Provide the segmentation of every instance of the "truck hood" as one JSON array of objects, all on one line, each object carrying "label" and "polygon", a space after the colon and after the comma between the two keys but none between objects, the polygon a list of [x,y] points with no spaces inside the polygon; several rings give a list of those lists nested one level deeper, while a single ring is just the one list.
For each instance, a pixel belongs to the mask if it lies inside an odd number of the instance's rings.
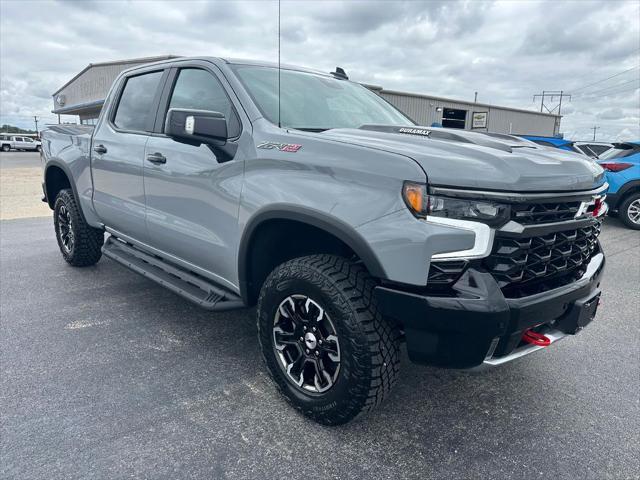
[{"label": "truck hood", "polygon": [[591,159],[576,153],[540,146],[514,136],[487,134],[449,129],[422,127],[404,127],[371,125],[355,129],[334,129],[323,132],[320,136],[333,140],[395,153],[409,157],[418,163],[424,171],[431,185],[488,190],[530,192],[591,190],[605,183],[604,170]]}]

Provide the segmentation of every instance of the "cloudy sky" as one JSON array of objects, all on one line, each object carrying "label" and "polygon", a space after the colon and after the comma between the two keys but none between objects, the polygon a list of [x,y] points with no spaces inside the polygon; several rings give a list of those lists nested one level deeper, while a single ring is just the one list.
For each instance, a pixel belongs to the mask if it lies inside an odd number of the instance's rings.
[{"label": "cloudy sky", "polygon": [[[564,90],[574,96],[563,104],[562,130],[568,138],[589,139],[596,124],[598,140],[640,139],[640,1],[449,1],[282,1],[282,61],[328,71],[340,64],[353,80],[381,85],[386,88],[471,100],[478,90],[478,101],[521,108],[540,109],[531,97],[543,90]],[[33,114],[51,123],[52,93],[89,63],[163,54],[225,56],[277,60],[277,2],[265,0],[256,2],[48,1],[22,1],[0,0],[0,122],[31,127]]]}]

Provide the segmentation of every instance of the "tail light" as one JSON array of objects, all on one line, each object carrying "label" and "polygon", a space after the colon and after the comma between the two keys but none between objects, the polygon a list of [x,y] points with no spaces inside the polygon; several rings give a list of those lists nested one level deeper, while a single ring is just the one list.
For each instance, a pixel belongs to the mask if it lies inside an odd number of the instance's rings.
[{"label": "tail light", "polygon": [[633,166],[634,165],[630,163],[614,162],[603,162],[598,164],[606,170],[612,172],[619,172],[627,169]]}]

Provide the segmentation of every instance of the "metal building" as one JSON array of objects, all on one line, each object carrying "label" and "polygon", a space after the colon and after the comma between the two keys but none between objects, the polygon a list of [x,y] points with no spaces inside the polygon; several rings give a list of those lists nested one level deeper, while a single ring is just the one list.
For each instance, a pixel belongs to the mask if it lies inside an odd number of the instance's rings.
[{"label": "metal building", "polygon": [[124,70],[133,66],[177,57],[170,55],[125,60],[90,64],[52,94],[54,105],[53,114],[76,115],[80,117],[80,123],[90,125],[95,124],[107,94],[115,78]]},{"label": "metal building", "polygon": [[[363,84],[368,88],[380,95],[420,125],[431,126],[435,124],[450,128],[459,128],[497,133],[507,133],[546,136],[556,136],[559,132],[560,116],[533,111],[450,99],[427,95],[387,90],[378,86]],[[56,114],[78,115],[81,124],[95,124],[111,84],[120,72],[133,66],[177,57],[170,55],[90,64],[70,80],[53,94],[54,108],[52,112]]]},{"label": "metal building", "polygon": [[496,133],[537,135],[542,136],[555,136],[559,134],[561,116],[557,115],[528,110],[505,107],[481,103],[468,102],[428,95],[386,90],[381,87],[370,85],[364,85],[380,95],[420,125],[427,126],[437,125],[444,127]]}]

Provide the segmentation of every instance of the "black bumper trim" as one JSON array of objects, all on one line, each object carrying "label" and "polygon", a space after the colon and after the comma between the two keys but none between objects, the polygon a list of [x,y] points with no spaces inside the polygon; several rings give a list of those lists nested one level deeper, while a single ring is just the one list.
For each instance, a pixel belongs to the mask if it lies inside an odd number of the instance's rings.
[{"label": "black bumper trim", "polygon": [[604,254],[598,253],[591,259],[586,272],[581,279],[571,284],[529,297],[510,299],[505,298],[494,279],[489,273],[473,268],[468,269],[455,286],[455,296],[437,296],[423,295],[385,286],[378,286],[375,290],[379,308],[383,314],[399,321],[404,330],[410,359],[414,362],[456,368],[470,368],[482,364],[494,338],[500,339],[493,356],[508,355],[519,344],[523,331],[541,324],[554,325],[566,333],[573,334],[580,328],[575,319],[576,304],[599,293],[599,285],[605,263]]}]

